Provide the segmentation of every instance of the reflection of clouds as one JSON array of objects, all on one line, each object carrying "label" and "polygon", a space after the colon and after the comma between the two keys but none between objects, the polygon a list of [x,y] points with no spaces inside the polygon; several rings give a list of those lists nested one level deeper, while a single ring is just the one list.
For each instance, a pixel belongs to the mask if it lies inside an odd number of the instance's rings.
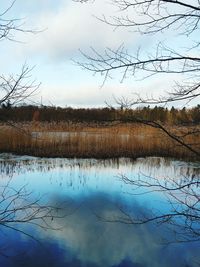
[{"label": "reflection of clouds", "polygon": [[[116,205],[120,205],[120,201],[111,200],[105,195],[95,195],[87,198],[79,209],[71,216],[65,218],[60,224],[64,226],[62,232],[53,232],[52,235],[56,240],[58,238],[63,246],[69,248],[74,255],[74,252],[78,260],[87,265],[88,261],[96,266],[120,266],[120,263],[127,259],[133,264],[129,266],[157,266],[161,267],[174,266],[183,266],[188,260],[189,266],[196,266],[191,264],[191,259],[197,250],[198,249],[189,244],[183,245],[179,244],[166,246],[160,243],[161,239],[161,231],[164,227],[156,228],[149,225],[136,226],[117,223],[102,222],[94,213],[104,216],[104,215],[110,213],[117,215],[121,215],[121,214]],[[135,203],[133,207],[136,212],[144,208]]]},{"label": "reflection of clouds", "polygon": [[[140,170],[159,176],[172,173],[179,178],[181,170],[191,176],[196,167],[183,162],[171,161],[160,158],[153,158],[139,159],[133,162],[129,159],[109,160],[91,160],[44,159],[25,157],[11,157],[0,161],[0,168],[3,176],[10,175],[14,178],[12,182],[15,189],[27,180],[30,184],[31,190],[40,193],[48,193],[48,197],[53,195],[52,203],[62,202],[64,206],[64,214],[73,214],[61,220],[55,219],[51,221],[53,227],[63,227],[61,231],[35,232],[35,236],[43,240],[41,246],[12,232],[12,237],[8,235],[7,240],[4,235],[0,241],[0,245],[7,243],[8,249],[12,248],[20,253],[18,257],[14,257],[14,261],[8,263],[4,261],[0,262],[1,267],[44,267],[89,266],[94,267],[103,266],[111,267],[128,266],[141,267],[152,266],[158,267],[185,266],[196,267],[192,259],[195,255],[198,259],[198,244],[181,244],[165,246],[160,243],[160,238],[163,234],[164,225],[158,228],[151,225],[136,226],[117,223],[102,222],[95,214],[106,218],[114,216],[118,217],[122,215],[117,207],[125,206],[132,213],[137,214],[146,213],[154,196],[137,198],[143,206],[133,201],[133,196],[120,193],[132,188],[127,185],[123,185],[113,176],[120,171],[127,174],[133,178]],[[161,197],[159,196],[154,208],[161,207]],[[71,193],[74,189],[75,194]],[[61,195],[65,196],[62,200]]]},{"label": "reflection of clouds", "polygon": [[[54,219],[51,223],[53,227],[62,226],[62,230],[58,231],[39,232],[35,231],[32,232],[42,243],[37,243],[13,231],[13,235],[8,235],[7,246],[9,250],[13,250],[12,257],[6,258],[0,256],[0,266],[5,267],[64,267],[68,266],[73,267],[157,267],[169,267],[173,266],[180,267],[188,266],[193,267],[199,266],[193,262],[193,256],[198,263],[198,244],[193,244],[189,243],[183,244],[172,244],[167,246],[160,243],[161,228],[154,228],[150,225],[136,226],[117,223],[110,223],[99,220],[95,213],[99,215],[112,214],[121,215],[118,206],[123,206],[123,200],[112,198],[104,194],[89,196],[84,199],[81,198],[73,202],[67,198],[63,199],[57,198],[53,201],[62,201],[66,205],[63,212],[68,214],[75,210],[71,215],[58,220]],[[141,211],[144,207],[139,206],[135,201],[132,206],[135,211]]]}]

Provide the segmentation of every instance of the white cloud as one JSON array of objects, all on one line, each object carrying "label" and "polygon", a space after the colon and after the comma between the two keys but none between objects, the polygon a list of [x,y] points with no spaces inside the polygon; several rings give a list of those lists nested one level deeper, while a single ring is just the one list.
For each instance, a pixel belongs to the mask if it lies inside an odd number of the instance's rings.
[{"label": "white cloud", "polygon": [[86,49],[91,46],[94,46],[100,49],[108,46],[111,47],[117,47],[123,43],[133,43],[136,38],[134,34],[122,29],[115,30],[97,19],[94,15],[100,17],[104,14],[115,14],[116,11],[113,6],[103,1],[97,1],[91,4],[78,4],[71,1],[67,3],[69,4],[63,3],[58,10],[45,11],[36,16],[32,17],[32,21],[37,21],[37,28],[47,29],[36,35],[32,36],[27,45],[29,51],[36,53],[45,54],[54,59],[63,59],[63,57],[68,58],[79,49]]},{"label": "white cloud", "polygon": [[[18,73],[22,64],[26,61],[31,66],[37,65],[33,72],[33,77],[42,82],[41,93],[45,105],[51,102],[56,105],[87,106],[97,106],[104,105],[105,100],[114,105],[113,95],[118,96],[134,97],[133,92],[139,92],[145,97],[157,96],[162,95],[164,91],[170,91],[172,87],[174,76],[157,76],[138,82],[134,79],[130,79],[124,80],[123,84],[119,84],[123,75],[120,70],[112,73],[113,80],[108,80],[102,89],[98,89],[104,79],[98,75],[93,77],[91,73],[83,70],[78,67],[73,65],[69,59],[74,58],[78,60],[77,52],[79,48],[86,52],[91,45],[100,51],[106,47],[117,47],[122,43],[133,51],[139,44],[143,44],[141,51],[152,51],[155,37],[149,38],[146,41],[147,36],[139,36],[123,28],[113,31],[113,28],[99,21],[92,15],[102,16],[102,14],[109,15],[119,15],[114,7],[102,0],[96,1],[90,4],[81,4],[75,3],[71,0],[32,0],[28,1],[18,0],[12,11],[14,12],[14,17],[25,17],[27,22],[26,28],[30,28],[47,29],[35,35],[29,34],[21,34],[16,38],[21,41],[24,39],[25,43],[20,43],[4,41],[0,43],[1,49],[1,60],[0,65],[2,73]],[[176,79],[182,81],[183,77],[176,77]]]},{"label": "white cloud", "polygon": [[54,105],[66,106],[79,107],[97,107],[106,106],[105,101],[110,104],[116,106],[115,100],[114,100],[113,96],[120,96],[124,95],[131,97],[131,92],[132,92],[131,88],[127,88],[123,85],[111,86],[105,86],[102,88],[98,88],[97,84],[91,85],[93,84],[87,85],[80,85],[72,87],[69,85],[62,85],[58,86],[54,85],[49,85],[41,86],[41,94],[43,98],[43,104],[49,105],[53,104]]}]

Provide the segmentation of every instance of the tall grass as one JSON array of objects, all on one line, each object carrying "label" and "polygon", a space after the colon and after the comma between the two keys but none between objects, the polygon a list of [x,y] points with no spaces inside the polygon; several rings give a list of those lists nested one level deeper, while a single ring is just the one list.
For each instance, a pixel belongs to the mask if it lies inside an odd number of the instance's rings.
[{"label": "tall grass", "polygon": [[[25,154],[37,156],[52,157],[82,157],[87,158],[88,157],[100,158],[129,157],[134,158],[148,156],[164,156],[180,158],[191,158],[194,156],[186,149],[177,145],[174,141],[170,139],[159,130],[151,127],[134,124],[123,124],[101,125],[96,125],[58,123],[59,124],[46,124],[42,123],[37,125],[29,124],[20,125],[20,130],[16,128],[5,126],[0,128],[0,152],[11,152],[19,154]],[[190,136],[190,142],[196,142],[200,140],[200,135],[195,136]]]}]

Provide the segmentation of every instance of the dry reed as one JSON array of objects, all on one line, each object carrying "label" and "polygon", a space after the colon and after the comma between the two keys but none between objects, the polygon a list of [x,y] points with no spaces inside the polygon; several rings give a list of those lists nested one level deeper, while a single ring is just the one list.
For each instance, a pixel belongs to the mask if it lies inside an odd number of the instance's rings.
[{"label": "dry reed", "polygon": [[[105,158],[126,157],[137,158],[135,157],[154,156],[160,156],[182,158],[193,158],[193,155],[186,149],[178,145],[172,140],[167,137],[164,133],[157,129],[146,126],[134,124],[120,124],[100,125],[90,124],[92,125],[80,124],[61,123],[63,122],[54,124],[49,123],[35,124],[26,124],[20,125],[20,130],[14,127],[1,126],[0,137],[0,152],[10,152],[18,154],[25,154],[46,157],[62,157]],[[190,136],[190,142],[196,142],[200,140],[200,135],[196,136]]]}]

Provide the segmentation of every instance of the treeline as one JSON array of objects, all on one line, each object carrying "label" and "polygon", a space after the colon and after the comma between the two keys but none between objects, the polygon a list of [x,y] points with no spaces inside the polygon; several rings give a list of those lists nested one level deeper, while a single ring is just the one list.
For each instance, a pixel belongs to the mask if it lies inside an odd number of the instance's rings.
[{"label": "treeline", "polygon": [[145,107],[141,107],[134,109],[125,109],[103,108],[99,108],[85,109],[81,108],[75,109],[69,107],[65,108],[48,106],[35,106],[31,105],[25,106],[13,107],[9,105],[5,105],[0,108],[0,122],[12,121],[16,122],[27,121],[39,121],[43,122],[62,121],[87,122],[100,122],[118,120],[124,120],[136,117],[137,118],[153,121],[157,121],[162,123],[179,125],[180,124],[200,124],[200,105],[189,109],[184,108],[180,109],[172,108],[167,108],[156,106],[154,108],[150,108],[150,106]]}]

